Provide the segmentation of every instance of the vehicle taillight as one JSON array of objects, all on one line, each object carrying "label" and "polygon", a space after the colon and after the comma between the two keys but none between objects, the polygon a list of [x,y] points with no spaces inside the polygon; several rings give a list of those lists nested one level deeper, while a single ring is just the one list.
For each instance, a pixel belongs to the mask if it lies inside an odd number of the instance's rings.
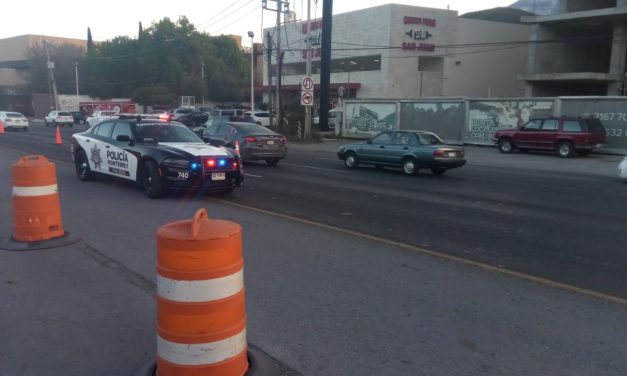
[{"label": "vehicle taillight", "polygon": [[257,139],[254,137],[245,137],[244,140],[249,143],[252,143],[257,142]]},{"label": "vehicle taillight", "polygon": [[238,164],[235,160],[235,162],[233,162],[233,168],[236,169],[238,168]]},{"label": "vehicle taillight", "polygon": [[287,143],[286,142],[286,138],[285,137],[281,137],[280,139],[280,143],[283,144]]},{"label": "vehicle taillight", "polygon": [[433,154],[434,157],[445,157],[445,151],[440,149],[438,149],[434,151]]}]

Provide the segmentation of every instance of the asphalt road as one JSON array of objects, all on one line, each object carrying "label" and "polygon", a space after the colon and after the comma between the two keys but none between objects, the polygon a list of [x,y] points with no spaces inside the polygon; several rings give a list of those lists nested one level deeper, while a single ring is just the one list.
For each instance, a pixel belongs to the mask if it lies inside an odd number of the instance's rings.
[{"label": "asphalt road", "polygon": [[[64,145],[54,145],[54,129],[36,125],[28,132],[8,132],[0,136],[0,176],[8,176],[10,163],[21,154],[10,149],[45,155],[56,161],[65,229],[81,239],[80,246],[47,251],[0,253],[0,333],[0,375],[129,375],[154,354],[155,229],[162,224],[191,217],[200,206],[206,208],[210,217],[235,221],[243,226],[248,340],[303,375],[626,375],[625,338],[627,334],[623,247],[627,185],[615,179],[617,155],[562,160],[549,155],[527,154],[502,155],[490,148],[468,148],[469,165],[436,178],[428,173],[415,177],[403,177],[398,171],[346,170],[334,154],[338,144],[290,145],[289,158],[273,168],[262,163],[246,165],[246,184],[231,197],[189,197],[182,195],[151,201],[135,186],[106,179],[88,183],[77,181],[69,158],[69,134],[85,128],[61,129]],[[11,188],[7,178],[0,188],[0,212],[10,213]],[[7,235],[11,224],[3,220],[0,231]]]},{"label": "asphalt road", "polygon": [[[502,268],[627,299],[627,281],[624,277],[627,263],[627,230],[627,186],[617,180],[615,171],[620,157],[595,155],[588,158],[561,159],[549,154],[525,154],[503,155],[491,148],[468,148],[468,165],[437,177],[424,170],[418,177],[407,177],[392,169],[379,171],[367,166],[354,171],[345,169],[334,153],[339,142],[322,145],[291,145],[288,158],[275,167],[269,167],[262,162],[246,165],[246,185],[226,201],[231,203],[304,219]],[[63,145],[55,145],[55,130],[35,123],[29,132],[11,131],[0,139],[0,144],[25,152],[43,154],[54,160],[71,163],[68,147],[71,133],[86,130],[85,126],[76,125],[72,128],[61,128]]]}]

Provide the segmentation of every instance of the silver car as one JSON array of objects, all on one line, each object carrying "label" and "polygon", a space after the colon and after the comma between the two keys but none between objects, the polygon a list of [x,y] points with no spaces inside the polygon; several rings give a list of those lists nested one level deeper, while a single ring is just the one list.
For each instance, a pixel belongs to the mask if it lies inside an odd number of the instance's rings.
[{"label": "silver car", "polygon": [[243,122],[221,122],[207,126],[202,132],[202,138],[207,142],[214,145],[224,146],[236,149],[238,142],[242,161],[256,161],[263,160],[269,165],[274,166],[282,159],[286,158],[287,154],[287,146],[285,137],[265,127],[256,124]]},{"label": "silver car", "polygon": [[12,112],[0,111],[0,122],[2,122],[5,128],[10,129],[22,129],[23,131],[27,131],[29,126],[29,121],[23,114],[16,112]]}]

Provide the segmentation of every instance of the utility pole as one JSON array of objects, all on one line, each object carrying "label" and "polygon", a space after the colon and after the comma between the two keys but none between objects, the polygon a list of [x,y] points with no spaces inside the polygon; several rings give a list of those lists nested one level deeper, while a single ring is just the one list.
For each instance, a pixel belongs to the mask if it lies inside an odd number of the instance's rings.
[{"label": "utility pole", "polygon": [[321,131],[328,131],[329,129],[328,121],[329,101],[331,58],[331,49],[332,17],[332,12],[333,0],[323,0],[323,6],[321,56],[320,90],[320,103],[319,124]]},{"label": "utility pole", "polygon": [[50,55],[49,46],[47,42],[48,41],[45,42],[47,57],[47,66],[49,73],[50,82],[52,89],[54,104],[54,109],[57,110],[59,109],[58,95],[57,91],[56,82],[55,80],[53,71],[54,67],[54,63],[50,59]]},{"label": "utility pole", "polygon": [[[311,77],[311,55],[310,36],[311,4],[311,0],[307,0],[307,24],[306,41],[305,45],[307,49],[306,60],[306,77]],[[311,114],[312,106],[305,106],[305,129],[304,136],[306,139],[311,137],[311,122],[312,118]]]},{"label": "utility pole", "polygon": [[272,80],[272,37],[269,31],[266,38],[268,42],[268,45],[266,50],[267,54],[267,71],[269,92],[268,93],[268,101],[269,107],[268,109],[269,113],[270,127],[272,128],[274,125],[274,117],[272,113],[272,87],[273,89]]},{"label": "utility pole", "polygon": [[204,107],[205,99],[204,92],[205,94],[205,88],[204,71],[204,61],[205,60],[201,61],[201,91],[202,107]]},{"label": "utility pole", "polygon": [[[276,91],[276,103],[275,103],[277,119],[277,128],[282,131],[283,124],[281,102],[281,64],[282,60],[281,45],[281,14],[289,12],[289,1],[285,0],[262,0],[263,9],[274,11],[276,12],[276,25],[275,29],[276,37],[276,55],[277,67],[275,68],[277,80]],[[268,8],[267,3],[269,1],[276,2],[276,9]],[[270,58],[268,62],[270,65]]]}]

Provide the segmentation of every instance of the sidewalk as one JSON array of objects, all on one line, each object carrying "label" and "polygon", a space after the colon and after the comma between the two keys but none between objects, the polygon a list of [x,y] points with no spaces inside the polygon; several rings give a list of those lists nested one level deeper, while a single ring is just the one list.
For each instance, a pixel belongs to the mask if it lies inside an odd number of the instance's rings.
[{"label": "sidewalk", "polygon": [[[189,201],[182,199],[148,200],[130,187],[104,181],[86,185],[77,181],[71,166],[57,164],[57,170],[65,229],[82,240],[72,246],[36,251],[0,251],[0,376],[132,375],[141,366],[155,357],[155,230],[161,224],[191,217],[201,204],[212,217],[240,222],[244,230],[244,247],[248,340],[302,375],[453,375],[457,376],[494,375],[586,375],[620,376],[627,374],[627,320],[627,306],[596,299],[368,239],[211,200]],[[10,165],[21,155],[0,147],[0,205],[0,237],[11,234],[11,204]]]}]

